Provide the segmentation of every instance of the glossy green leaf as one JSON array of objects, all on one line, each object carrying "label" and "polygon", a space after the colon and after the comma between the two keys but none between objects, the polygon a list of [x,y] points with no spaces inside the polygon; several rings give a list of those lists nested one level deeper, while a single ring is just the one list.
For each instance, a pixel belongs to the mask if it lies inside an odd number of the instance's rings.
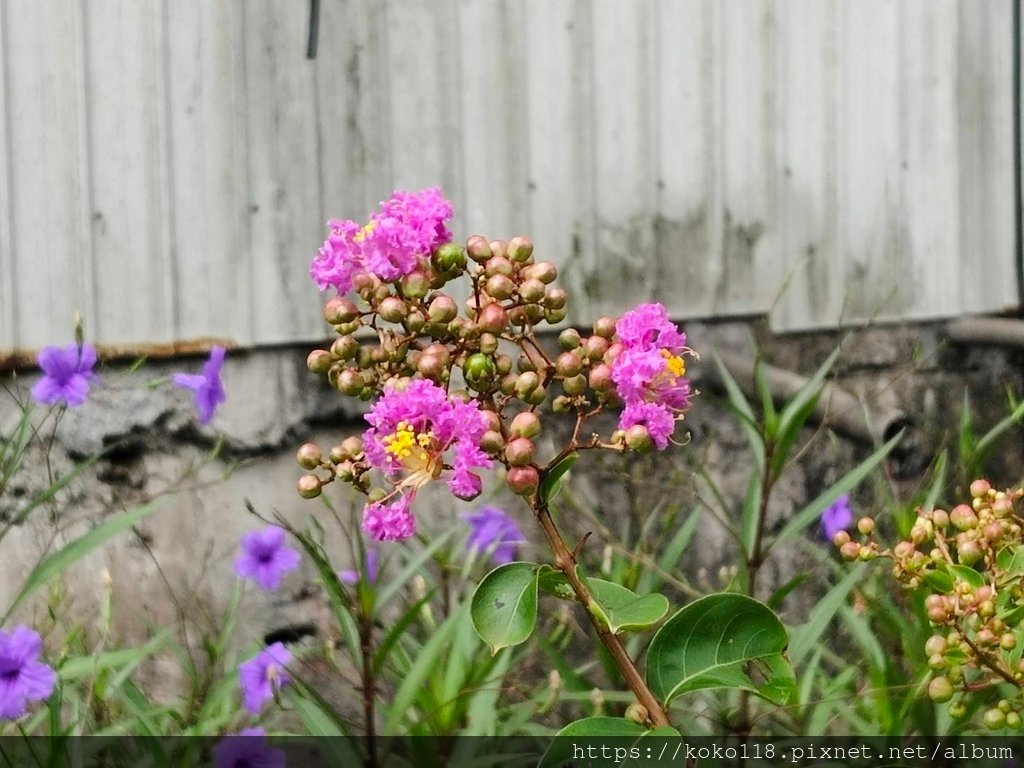
[{"label": "glossy green leaf", "polygon": [[549,504],[558,494],[565,477],[579,459],[579,453],[570,453],[562,459],[554,466],[546,471],[540,485],[539,496],[542,504]]},{"label": "glossy green leaf", "polygon": [[538,579],[541,566],[535,563],[514,562],[500,566],[487,574],[478,586],[472,598],[471,613],[473,624],[481,638],[489,645],[493,653],[497,653],[500,649],[522,643],[532,634],[537,619]]},{"label": "glossy green leaf", "polygon": [[791,666],[783,654],[788,641],[785,627],[768,607],[742,594],[722,593],[705,597],[684,607],[665,623],[652,640],[647,656],[647,678],[652,691],[667,704],[680,695],[696,690],[725,687],[747,690],[778,704],[787,704],[795,691],[795,682]]},{"label": "glossy green leaf", "polygon": [[955,580],[959,580],[971,585],[973,588],[977,589],[985,584],[985,580],[983,575],[969,566],[963,565],[950,565],[949,569]]},{"label": "glossy green leaf", "polygon": [[[595,578],[585,578],[594,606],[595,616],[614,633],[644,629],[660,621],[668,612],[670,605],[666,596],[656,593],[640,595],[614,582]],[[563,599],[576,600],[576,595],[563,573],[545,567],[540,574],[539,585],[545,591]]]}]

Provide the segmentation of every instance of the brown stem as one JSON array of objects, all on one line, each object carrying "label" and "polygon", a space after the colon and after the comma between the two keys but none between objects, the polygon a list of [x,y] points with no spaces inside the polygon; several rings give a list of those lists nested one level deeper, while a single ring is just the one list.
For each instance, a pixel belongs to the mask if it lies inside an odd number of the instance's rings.
[{"label": "brown stem", "polygon": [[655,726],[671,726],[668,716],[661,704],[648,687],[617,636],[608,629],[594,614],[594,602],[585,583],[576,572],[576,559],[563,540],[545,504],[535,501],[533,505],[533,511],[555,554],[555,565],[564,574],[577,597],[584,608],[601,641],[607,650],[638,701],[647,710],[650,723]]},{"label": "brown stem", "polygon": [[971,649],[975,654],[979,661],[985,666],[1008,682],[1019,688],[1022,687],[1022,683],[1014,678],[1012,674],[991,658],[987,652],[981,650],[967,635],[965,630],[963,630],[961,636],[964,641]]},{"label": "brown stem", "polygon": [[365,732],[367,748],[367,768],[376,768],[378,764],[377,752],[374,703],[376,682],[373,668],[372,639],[374,624],[372,612],[363,611],[360,620],[359,630],[362,660],[362,686]]}]

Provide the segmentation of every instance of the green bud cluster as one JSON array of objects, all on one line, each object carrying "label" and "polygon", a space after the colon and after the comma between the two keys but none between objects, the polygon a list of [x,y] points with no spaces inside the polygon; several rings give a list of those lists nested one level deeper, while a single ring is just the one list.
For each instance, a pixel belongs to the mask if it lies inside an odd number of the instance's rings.
[{"label": "green bud cluster", "polygon": [[1024,495],[1023,490],[996,491],[987,480],[979,479],[970,484],[970,502],[956,505],[951,509],[919,510],[907,538],[886,549],[872,539],[876,527],[871,517],[859,520],[856,532],[867,540],[858,542],[843,530],[833,540],[844,560],[864,560],[882,557],[892,560],[894,577],[907,589],[927,591],[923,603],[927,618],[934,630],[923,648],[932,675],[927,688],[928,696],[937,703],[948,703],[952,717],[965,717],[971,698],[989,698],[1000,685],[1015,684],[1017,695],[984,711],[983,722],[989,729],[1019,728],[1024,707],[1024,659],[1021,654],[1024,628],[1024,564],[1017,555],[1024,552],[1024,528],[1017,508]]}]

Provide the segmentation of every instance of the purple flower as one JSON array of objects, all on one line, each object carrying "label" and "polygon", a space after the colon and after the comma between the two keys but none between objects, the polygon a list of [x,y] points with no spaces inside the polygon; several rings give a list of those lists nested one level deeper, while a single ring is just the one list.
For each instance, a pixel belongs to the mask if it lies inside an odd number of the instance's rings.
[{"label": "purple flower", "polygon": [[376,503],[368,504],[364,509],[362,526],[364,531],[374,539],[378,541],[398,541],[412,537],[416,530],[416,521],[409,509],[414,496],[414,491],[407,494],[400,494],[397,499],[390,504]]},{"label": "purple flower", "polygon": [[211,350],[210,357],[204,365],[202,374],[198,375],[182,373],[173,374],[173,381],[176,385],[193,390],[195,394],[196,407],[202,424],[208,424],[212,418],[217,405],[226,400],[226,394],[220,376],[225,356],[225,348],[215,345]]},{"label": "purple flower", "polygon": [[480,493],[482,482],[474,470],[493,467],[493,461],[479,448],[479,441],[487,430],[487,420],[475,402],[466,403],[449,397],[445,389],[427,380],[419,379],[410,382],[402,390],[387,385],[382,396],[365,417],[371,426],[363,436],[366,461],[394,482],[397,500],[389,504],[381,502],[368,505],[364,512],[364,529],[377,540],[398,540],[413,535],[416,523],[408,510],[417,490],[425,484],[440,477],[446,466],[451,468],[447,480],[452,493],[462,499],[471,499]]},{"label": "purple flower", "polygon": [[460,516],[471,526],[471,531],[467,544],[470,550],[491,551],[491,559],[497,564],[504,564],[515,560],[517,545],[526,543],[525,538],[513,519],[499,508],[491,506],[483,506],[478,513],[464,513]]},{"label": "purple flower", "polygon": [[843,494],[837,498],[835,502],[823,511],[821,518],[821,523],[824,535],[828,540],[832,540],[837,533],[850,527],[853,522],[853,513],[849,503],[849,494]]},{"label": "purple flower", "polygon": [[421,258],[428,257],[435,248],[451,240],[451,234],[444,224],[452,216],[452,207],[437,187],[412,193],[397,190],[390,199],[381,203],[381,208],[364,227],[352,220],[332,220],[328,222],[330,233],[310,264],[310,275],[322,291],[333,286],[340,295],[351,291],[354,277],[362,273],[370,273],[387,282],[391,282],[413,271]]},{"label": "purple flower", "polygon": [[292,661],[292,655],[282,643],[278,642],[268,647],[251,659],[239,665],[240,688],[243,694],[244,707],[251,713],[258,715],[266,701],[273,699],[275,691],[290,683],[290,679],[284,667]]},{"label": "purple flower", "polygon": [[617,393],[625,405],[618,427],[623,430],[640,423],[648,428],[658,449],[665,449],[674,430],[678,415],[688,407],[693,390],[687,377],[684,356],[693,353],[686,345],[686,336],[669,320],[665,307],[660,304],[642,304],[622,316],[616,324],[618,343],[621,347],[611,364],[611,374]]},{"label": "purple flower", "polygon": [[39,634],[25,626],[18,626],[9,633],[0,631],[0,719],[12,720],[21,717],[26,712],[26,703],[44,700],[50,696],[56,684],[56,675],[52,668],[38,661],[42,648],[42,640]]},{"label": "purple flower", "polygon": [[[378,574],[378,556],[376,550],[372,549],[367,549],[365,557],[365,576],[367,583],[372,584],[376,582]],[[341,581],[346,584],[352,585],[356,584],[360,580],[361,574],[356,570],[345,570],[338,573]]]},{"label": "purple flower", "polygon": [[284,751],[267,743],[264,730],[257,727],[244,729],[237,734],[228,735],[214,746],[212,751],[217,768],[286,768],[286,759]]},{"label": "purple flower", "polygon": [[32,387],[31,394],[37,402],[50,405],[63,403],[70,407],[75,407],[84,403],[87,397],[90,382],[97,377],[93,370],[97,360],[95,347],[84,343],[80,348],[75,342],[62,347],[45,347],[39,354],[37,361],[45,375]]},{"label": "purple flower", "polygon": [[240,577],[254,580],[265,590],[273,590],[278,588],[285,573],[296,569],[300,561],[300,554],[288,546],[285,540],[285,531],[278,527],[270,526],[260,531],[251,531],[243,535],[241,542],[242,553],[235,561],[235,572]]}]

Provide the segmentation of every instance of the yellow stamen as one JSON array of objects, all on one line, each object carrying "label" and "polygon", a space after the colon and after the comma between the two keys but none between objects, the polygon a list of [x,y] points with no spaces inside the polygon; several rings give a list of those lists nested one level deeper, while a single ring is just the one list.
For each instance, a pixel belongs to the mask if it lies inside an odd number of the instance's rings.
[{"label": "yellow stamen", "polygon": [[433,444],[434,438],[430,432],[416,434],[411,424],[403,420],[397,423],[395,433],[383,438],[385,451],[393,456],[405,467],[415,473],[425,472],[432,477],[441,466],[433,461],[428,450]]},{"label": "yellow stamen", "polygon": [[353,241],[357,243],[362,243],[368,235],[372,233],[376,225],[376,221],[370,221],[358,232],[353,237]]},{"label": "yellow stamen", "polygon": [[661,354],[666,360],[666,366],[668,370],[674,377],[678,378],[684,376],[686,371],[685,362],[681,357],[674,355],[666,349],[662,349]]}]

